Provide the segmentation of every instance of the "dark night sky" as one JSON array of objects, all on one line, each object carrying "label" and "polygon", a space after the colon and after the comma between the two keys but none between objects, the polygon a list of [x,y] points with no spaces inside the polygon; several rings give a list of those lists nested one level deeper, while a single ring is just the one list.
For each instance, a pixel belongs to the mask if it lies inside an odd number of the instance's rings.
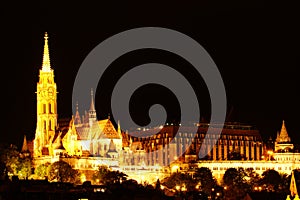
[{"label": "dark night sky", "polygon": [[[228,98],[228,109],[233,108],[230,120],[256,125],[264,137],[276,135],[276,131],[280,129],[282,119],[286,121],[288,131],[295,143],[299,143],[299,138],[300,127],[298,121],[298,114],[300,110],[299,76],[296,70],[299,66],[299,21],[300,17],[299,8],[291,2],[282,2],[258,0],[231,1],[204,1],[200,0],[180,1],[171,1],[110,1],[106,3],[99,1],[95,3],[82,1],[78,3],[72,1],[61,3],[49,3],[42,1],[36,4],[22,1],[2,4],[1,42],[2,96],[2,124],[0,142],[20,144],[25,133],[30,139],[34,136],[36,117],[36,83],[38,79],[38,71],[42,64],[43,36],[45,31],[49,32],[51,64],[55,72],[55,80],[58,86],[58,112],[60,117],[70,117],[72,112],[71,97],[73,83],[78,69],[88,53],[103,40],[119,32],[132,28],[147,26],[156,26],[170,28],[188,35],[199,42],[209,53],[219,68],[225,84]],[[124,59],[120,59],[115,66],[135,64],[151,60],[144,52],[137,52],[137,56],[131,55]],[[107,115],[107,108],[98,108],[99,119]],[[176,63],[172,57],[165,55],[165,62],[171,65]],[[160,53],[150,52],[150,58],[160,60]],[[109,88],[108,83],[103,83],[102,87]],[[97,93],[96,100],[101,95]]]}]

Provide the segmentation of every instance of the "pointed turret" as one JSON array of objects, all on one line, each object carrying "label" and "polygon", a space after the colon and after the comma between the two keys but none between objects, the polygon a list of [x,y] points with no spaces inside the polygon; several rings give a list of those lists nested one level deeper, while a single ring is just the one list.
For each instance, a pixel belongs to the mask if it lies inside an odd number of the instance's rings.
[{"label": "pointed turret", "polygon": [[91,102],[89,112],[89,124],[91,128],[93,124],[97,119],[96,116],[96,112],[94,102],[93,89],[91,89]]},{"label": "pointed turret", "polygon": [[49,71],[51,70],[50,61],[49,51],[48,42],[48,36],[47,32],[45,32],[44,41],[45,41],[44,46],[43,60],[42,67],[42,71]]},{"label": "pointed turret", "polygon": [[79,112],[78,106],[78,102],[76,102],[76,110],[74,122],[75,125],[81,124],[81,118]]},{"label": "pointed turret", "polygon": [[277,132],[277,137],[275,141],[275,152],[290,152],[294,147],[294,146],[291,142],[291,140],[289,136],[288,135],[285,124],[284,120],[283,119],[281,130],[278,134]]},{"label": "pointed turret", "polygon": [[60,132],[57,138],[56,145],[55,149],[58,150],[65,150],[65,149],[62,142],[61,134]]},{"label": "pointed turret", "polygon": [[23,143],[21,151],[21,153],[28,154],[30,153],[28,147],[27,142],[26,135],[24,135]]},{"label": "pointed turret", "polygon": [[107,152],[108,157],[113,158],[117,158],[118,157],[118,153],[116,149],[116,145],[114,143],[112,138],[109,145],[109,148]]},{"label": "pointed turret", "polygon": [[54,154],[54,156],[59,156],[63,155],[63,154],[65,151],[65,146],[64,148],[62,140],[61,136],[62,138],[62,134],[60,131],[55,141],[55,145],[53,150]]},{"label": "pointed turret", "polygon": [[281,131],[280,132],[276,139],[276,142],[282,142],[280,143],[285,142],[289,142],[291,141],[289,136],[288,135],[285,125],[285,123],[283,119]]},{"label": "pointed turret", "polygon": [[95,107],[94,101],[94,97],[93,88],[91,90],[91,103],[89,113],[89,122],[91,127],[93,125],[91,124],[97,120],[97,119]]},{"label": "pointed turret", "polygon": [[85,109],[84,114],[84,122],[82,123],[89,123],[89,114]]},{"label": "pointed turret", "polygon": [[290,184],[290,188],[291,196],[294,197],[297,195],[298,196],[297,188],[295,179],[294,175],[294,171],[292,171],[292,175]]},{"label": "pointed turret", "polygon": [[120,136],[121,136],[121,132],[120,121],[118,119],[118,126],[117,131]]},{"label": "pointed turret", "polygon": [[108,152],[118,152],[116,150],[116,146],[113,141],[113,140],[112,138],[109,145],[109,149]]},{"label": "pointed turret", "polygon": [[94,99],[93,90],[91,87],[91,100],[90,109],[88,110],[92,111],[95,111]]}]

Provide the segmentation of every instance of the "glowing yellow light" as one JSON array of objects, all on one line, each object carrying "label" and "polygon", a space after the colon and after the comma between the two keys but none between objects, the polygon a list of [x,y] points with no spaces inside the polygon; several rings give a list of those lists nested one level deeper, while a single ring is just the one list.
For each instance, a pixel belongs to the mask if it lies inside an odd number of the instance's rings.
[{"label": "glowing yellow light", "polygon": [[220,196],[220,193],[218,192],[215,194],[218,196]]},{"label": "glowing yellow light", "polygon": [[176,185],[175,189],[178,190],[180,190],[180,186],[178,185]]},{"label": "glowing yellow light", "polygon": [[174,172],[178,172],[179,166],[177,165],[175,165],[173,166],[171,171],[174,173]]},{"label": "glowing yellow light", "polygon": [[271,150],[267,151],[268,154],[272,155],[273,153],[273,151],[269,151]]},{"label": "glowing yellow light", "polygon": [[162,185],[159,187],[163,190],[165,187]]},{"label": "glowing yellow light", "polygon": [[263,187],[259,186],[259,190],[262,190],[262,188]]},{"label": "glowing yellow light", "polygon": [[227,190],[227,186],[226,187],[225,185],[224,190]]},{"label": "glowing yellow light", "polygon": [[81,174],[80,179],[82,183],[86,181],[86,177],[85,174]]}]

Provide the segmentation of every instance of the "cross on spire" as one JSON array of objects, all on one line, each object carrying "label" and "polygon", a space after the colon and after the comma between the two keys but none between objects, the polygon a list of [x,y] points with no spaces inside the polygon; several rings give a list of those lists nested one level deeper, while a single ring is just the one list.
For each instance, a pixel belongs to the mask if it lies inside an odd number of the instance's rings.
[{"label": "cross on spire", "polygon": [[44,39],[44,48],[43,57],[42,70],[45,71],[49,71],[51,70],[50,61],[49,51],[48,44],[48,36],[47,32],[45,32]]}]

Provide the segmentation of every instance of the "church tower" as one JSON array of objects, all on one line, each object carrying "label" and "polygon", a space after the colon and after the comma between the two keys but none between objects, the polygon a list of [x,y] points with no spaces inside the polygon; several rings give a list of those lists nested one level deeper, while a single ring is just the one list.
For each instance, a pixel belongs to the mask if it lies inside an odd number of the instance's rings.
[{"label": "church tower", "polygon": [[277,137],[275,141],[275,152],[282,151],[287,152],[293,149],[294,147],[294,146],[291,142],[291,140],[287,132],[284,120],[283,120],[281,129],[280,133],[277,134]]},{"label": "church tower", "polygon": [[94,102],[93,89],[91,89],[91,102],[89,112],[89,126],[92,127],[94,122],[98,121],[97,120],[95,107]]},{"label": "church tower", "polygon": [[57,123],[57,89],[56,84],[54,81],[54,72],[50,65],[50,60],[48,44],[48,35],[46,31],[44,38],[44,49],[42,67],[39,71],[39,81],[37,84],[37,123],[35,136],[34,143],[34,156],[36,157],[49,154],[49,148],[52,144],[52,140],[55,134],[55,130]]}]

